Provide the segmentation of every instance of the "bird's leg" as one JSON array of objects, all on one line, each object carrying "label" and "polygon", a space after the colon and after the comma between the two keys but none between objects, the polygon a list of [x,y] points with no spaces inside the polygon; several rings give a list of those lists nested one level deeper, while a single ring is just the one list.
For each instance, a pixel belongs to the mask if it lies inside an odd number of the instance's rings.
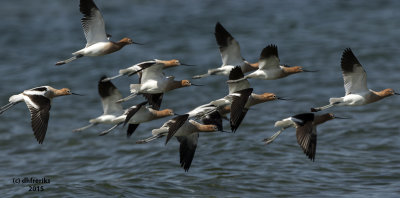
[{"label": "bird's leg", "polygon": [[208,74],[207,72],[206,74],[196,75],[191,78],[193,79],[198,79],[210,76],[209,72]]},{"label": "bird's leg", "polygon": [[77,129],[73,130],[73,132],[80,132],[89,128],[97,124],[94,123],[92,123],[88,125]]},{"label": "bird's leg", "polygon": [[10,108],[14,105],[18,103],[12,102],[11,103],[7,103],[9,104],[3,106],[3,107],[0,108],[0,114],[1,114]]},{"label": "bird's leg", "polygon": [[118,75],[111,77],[103,79],[102,82],[107,82],[116,78],[123,76],[123,74],[118,74]]},{"label": "bird's leg", "polygon": [[270,137],[263,140],[263,141],[265,144],[269,144],[273,142],[280,134],[282,132],[287,128],[283,128],[277,132]]},{"label": "bird's leg", "polygon": [[311,112],[316,112],[324,110],[329,108],[335,105],[334,104],[333,102],[332,104],[330,104],[320,107],[315,108],[311,108]]},{"label": "bird's leg", "polygon": [[79,58],[83,57],[83,55],[79,54],[77,55],[76,55],[68,59],[61,61],[58,62],[54,65],[62,65],[70,62]]},{"label": "bird's leg", "polygon": [[157,139],[167,135],[169,133],[159,133],[159,134],[151,136],[151,137],[141,140],[139,140],[135,143],[140,144],[144,144]]},{"label": "bird's leg", "polygon": [[117,101],[117,103],[121,103],[131,99],[137,96],[137,94],[135,93],[133,94],[132,94],[124,98]]},{"label": "bird's leg", "polygon": [[119,123],[115,125],[109,129],[104,131],[99,134],[99,136],[103,136],[107,134],[113,130],[118,126],[123,123]]}]

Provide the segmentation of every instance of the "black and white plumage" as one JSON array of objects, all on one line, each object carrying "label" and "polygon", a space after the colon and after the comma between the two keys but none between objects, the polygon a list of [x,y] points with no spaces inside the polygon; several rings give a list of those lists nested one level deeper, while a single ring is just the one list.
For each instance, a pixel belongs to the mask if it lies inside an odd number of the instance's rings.
[{"label": "black and white plumage", "polygon": [[317,140],[317,128],[316,130],[317,125],[321,124],[329,120],[337,118],[338,119],[348,119],[335,116],[331,113],[327,113],[322,115],[314,115],[314,113],[301,113],[303,114],[298,114],[284,119],[275,123],[275,127],[280,127],[281,129],[270,137],[263,140],[266,144],[272,143],[279,135],[284,130],[290,127],[296,128],[296,135],[297,141],[303,151],[310,160],[314,161],[316,152]]},{"label": "black and white plumage", "polygon": [[375,102],[387,97],[394,95],[400,95],[390,88],[379,91],[375,91],[368,89],[367,84],[367,75],[361,64],[356,57],[350,48],[346,48],[342,53],[341,62],[341,66],[344,83],[345,96],[337,98],[329,98],[329,104],[327,105],[315,108],[311,108],[312,113],[330,108],[334,106],[355,106],[364,105]]},{"label": "black and white plumage", "polygon": [[240,67],[244,73],[252,71],[257,70],[257,65],[248,63],[241,55],[240,46],[238,42],[234,38],[218,21],[215,26],[215,35],[216,41],[218,45],[222,61],[222,65],[218,68],[213,69],[209,69],[207,73],[205,74],[193,76],[194,79],[206,77],[212,75],[229,75],[230,71],[236,66]]},{"label": "black and white plumage", "polygon": [[1,114],[16,104],[21,102],[25,102],[30,112],[31,116],[31,123],[34,134],[35,137],[40,144],[42,144],[44,140],[47,131],[48,123],[50,115],[51,103],[52,98],[60,96],[69,95],[73,94],[78,95],[71,92],[68,88],[58,89],[48,86],[40,86],[42,87],[31,88],[33,89],[26,90],[19,94],[11,96],[8,104],[0,108],[0,114]]}]

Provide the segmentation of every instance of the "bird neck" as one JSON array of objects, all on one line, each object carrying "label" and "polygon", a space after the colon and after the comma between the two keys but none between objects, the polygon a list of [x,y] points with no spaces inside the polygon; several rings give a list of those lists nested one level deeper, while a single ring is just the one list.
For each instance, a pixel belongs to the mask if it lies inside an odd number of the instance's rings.
[{"label": "bird neck", "polygon": [[182,81],[170,81],[170,82],[167,87],[166,90],[166,91],[170,91],[176,89],[184,87],[182,83]]},{"label": "bird neck", "polygon": [[323,123],[329,120],[333,119],[332,114],[326,113],[328,114],[324,114],[319,116],[315,116],[314,119],[314,125],[318,125]]},{"label": "bird neck", "polygon": [[258,94],[252,93],[249,98],[248,103],[249,105],[247,106],[251,106],[262,103],[269,101],[275,100],[275,98],[271,97],[274,95],[271,93]]},{"label": "bird neck", "polygon": [[389,96],[393,95],[393,93],[389,91],[391,89],[384,89],[386,90],[379,91],[375,91],[371,90],[371,93],[369,97],[370,97],[368,101],[370,101],[370,103],[380,100]]},{"label": "bird neck", "polygon": [[284,66],[283,68],[282,66],[282,70],[285,77],[286,76],[297,73],[302,72],[302,68],[299,66],[288,67]]},{"label": "bird neck", "polygon": [[157,118],[161,118],[166,117],[172,114],[169,112],[172,112],[168,109],[163,109],[165,110],[156,111],[158,110],[153,110],[153,112],[152,112],[155,117]]},{"label": "bird neck", "polygon": [[177,60],[173,59],[171,60],[161,60],[160,62],[165,65],[164,66],[163,68],[166,69],[164,68],[169,68],[174,67],[180,65],[176,63],[178,63]]},{"label": "bird neck", "polygon": [[196,127],[198,131],[203,132],[215,132],[215,130],[213,126],[214,125],[205,125],[197,123],[198,124],[195,124]]}]

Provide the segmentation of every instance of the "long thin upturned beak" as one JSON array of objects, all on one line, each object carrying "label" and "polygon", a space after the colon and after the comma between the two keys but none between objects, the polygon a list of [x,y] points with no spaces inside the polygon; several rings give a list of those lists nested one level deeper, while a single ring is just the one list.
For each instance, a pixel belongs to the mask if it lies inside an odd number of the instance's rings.
[{"label": "long thin upturned beak", "polygon": [[395,95],[400,95],[400,93],[394,92]]},{"label": "long thin upturned beak", "polygon": [[71,93],[71,95],[83,96],[85,95],[75,93]]},{"label": "long thin upturned beak", "polygon": [[308,70],[304,69],[301,71],[306,72],[318,72],[320,70]]},{"label": "long thin upturned beak", "polygon": [[277,97],[278,100],[292,100],[294,99],[280,97]]},{"label": "long thin upturned beak", "polygon": [[191,83],[191,86],[205,86],[203,85],[195,84]]},{"label": "long thin upturned beak", "polygon": [[180,65],[185,66],[195,66],[197,65],[188,64],[184,63],[180,63]]},{"label": "long thin upturned beak", "polygon": [[348,117],[340,117],[334,116],[335,119],[351,119]]},{"label": "long thin upturned beak", "polygon": [[131,44],[144,45],[144,44],[131,41],[133,42]]}]

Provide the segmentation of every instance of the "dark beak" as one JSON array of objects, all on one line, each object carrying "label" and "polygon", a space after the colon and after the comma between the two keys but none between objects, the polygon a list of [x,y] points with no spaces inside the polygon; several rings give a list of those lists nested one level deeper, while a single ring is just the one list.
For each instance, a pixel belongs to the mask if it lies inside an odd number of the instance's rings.
[{"label": "dark beak", "polygon": [[191,86],[205,86],[203,85],[195,84],[191,83]]},{"label": "dark beak", "polygon": [[186,66],[195,66],[197,65],[185,64],[187,63],[182,63],[179,65]]},{"label": "dark beak", "polygon": [[304,69],[301,71],[306,72],[318,72],[318,70],[308,70]]},{"label": "dark beak", "polygon": [[85,95],[75,93],[71,93],[71,95],[83,96]]},{"label": "dark beak", "polygon": [[400,93],[398,93],[394,92],[395,95],[400,95]]},{"label": "dark beak", "polygon": [[182,115],[177,113],[172,113],[176,116]]},{"label": "dark beak", "polygon": [[277,97],[278,100],[292,100],[294,99],[280,97]]},{"label": "dark beak", "polygon": [[131,41],[133,42],[131,44],[144,45],[144,44]]},{"label": "dark beak", "polygon": [[335,119],[351,119],[347,117],[340,117],[334,116]]}]

